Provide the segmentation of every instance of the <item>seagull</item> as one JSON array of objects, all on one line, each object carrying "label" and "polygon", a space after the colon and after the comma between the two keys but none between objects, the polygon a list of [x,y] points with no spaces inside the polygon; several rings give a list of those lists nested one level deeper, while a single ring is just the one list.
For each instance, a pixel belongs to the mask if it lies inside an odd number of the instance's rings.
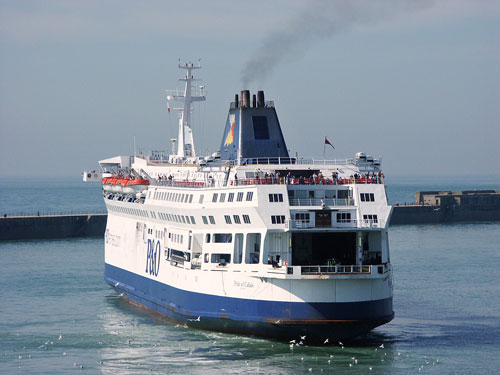
[{"label": "seagull", "polygon": [[339,345],[343,346],[344,344],[343,343],[339,341]]},{"label": "seagull", "polygon": [[378,347],[380,348],[384,348],[384,344],[382,344]]},{"label": "seagull", "polygon": [[62,335],[59,335],[58,340],[61,340],[62,339]]},{"label": "seagull", "polygon": [[122,293],[119,294],[120,297],[124,295],[123,291]]},{"label": "seagull", "polygon": [[304,336],[301,336],[301,340],[305,340],[306,338],[305,334]]},{"label": "seagull", "polygon": [[187,319],[190,321],[198,321],[198,323],[201,319],[201,316],[198,316],[197,319]]},{"label": "seagull", "polygon": [[121,283],[117,282],[115,283],[115,287],[119,285]]},{"label": "seagull", "polygon": [[293,344],[297,343],[296,342],[296,340],[292,340],[288,343]]},{"label": "seagull", "polygon": [[67,354],[67,352],[63,352],[63,356],[66,356]]},{"label": "seagull", "polygon": [[324,344],[327,344],[329,341],[328,337],[324,342]]}]

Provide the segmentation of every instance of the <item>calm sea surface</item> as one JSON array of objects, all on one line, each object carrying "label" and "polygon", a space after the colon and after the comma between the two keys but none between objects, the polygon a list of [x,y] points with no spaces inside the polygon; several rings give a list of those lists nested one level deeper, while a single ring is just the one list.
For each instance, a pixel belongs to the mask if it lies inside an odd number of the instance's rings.
[{"label": "calm sea surface", "polygon": [[[400,226],[390,228],[391,259],[394,269],[394,309],[397,317],[390,323],[376,329],[370,334],[340,346],[309,346],[289,347],[288,343],[194,330],[161,321],[126,303],[103,280],[103,241],[99,239],[0,242],[0,374],[149,374],[161,373],[184,374],[255,373],[272,374],[323,373],[370,374],[496,374],[500,373],[500,223],[466,223],[460,224]],[[0,181],[0,212],[97,211],[103,208],[98,185],[82,185],[77,181],[47,181],[48,185],[30,186],[30,180],[18,181],[23,187],[15,191],[15,180]],[[388,197],[404,197],[394,201],[413,200],[415,190],[491,188],[500,185],[492,180],[474,186],[455,180],[443,185],[417,185],[416,181],[388,181]],[[52,197],[55,190],[60,202]]]}]

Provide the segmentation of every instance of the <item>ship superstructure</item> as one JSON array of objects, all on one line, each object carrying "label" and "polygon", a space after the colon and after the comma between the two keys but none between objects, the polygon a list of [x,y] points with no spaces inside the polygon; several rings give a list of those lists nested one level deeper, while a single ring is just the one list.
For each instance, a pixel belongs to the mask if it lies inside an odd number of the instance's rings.
[{"label": "ship superstructure", "polygon": [[134,301],[176,320],[199,328],[289,339],[301,334],[318,341],[348,338],[362,334],[392,319],[392,271],[389,256],[388,225],[392,209],[387,202],[380,162],[360,152],[353,159],[337,160],[290,157],[273,102],[266,102],[262,90],[252,96],[245,90],[231,103],[219,151],[205,158],[196,155],[190,121],[192,102],[206,99],[202,89],[192,90],[194,63],[178,65],[186,71],[184,92],[168,92],[168,100],[181,102],[177,147],[168,158],[156,153],[151,156],[122,156],[100,161],[103,177],[103,191],[108,213],[105,241],[105,280],[118,291]]}]

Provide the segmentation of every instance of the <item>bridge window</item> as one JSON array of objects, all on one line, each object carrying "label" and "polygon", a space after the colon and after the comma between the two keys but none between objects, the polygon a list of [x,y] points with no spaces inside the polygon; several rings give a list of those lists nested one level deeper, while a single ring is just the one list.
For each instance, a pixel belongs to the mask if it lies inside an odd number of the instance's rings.
[{"label": "bridge window", "polygon": [[228,196],[228,202],[233,202],[234,198],[234,193],[229,193]]},{"label": "bridge window", "polygon": [[214,193],[212,198],[212,202],[217,202],[218,194],[219,193]]},{"label": "bridge window", "polygon": [[241,221],[239,215],[233,215],[233,217],[235,224],[241,224]]},{"label": "bridge window", "polygon": [[249,191],[251,192],[247,192],[246,201],[252,201],[253,197],[253,192]]},{"label": "bridge window", "polygon": [[207,217],[206,216],[202,216],[202,220],[204,224],[208,224]]},{"label": "bridge window", "polygon": [[225,193],[221,193],[220,196],[219,202],[224,202],[225,200],[225,195],[226,195]]},{"label": "bridge window", "polygon": [[237,196],[237,201],[240,202],[243,200],[243,194],[244,194],[243,192],[239,192]]},{"label": "bridge window", "polygon": [[209,220],[211,224],[215,224],[215,220],[213,216],[209,216]]},{"label": "bridge window", "polygon": [[243,215],[243,220],[245,224],[251,224],[250,218],[249,215]]},{"label": "bridge window", "polygon": [[232,224],[231,220],[231,216],[229,215],[224,215],[226,223],[227,224]]}]

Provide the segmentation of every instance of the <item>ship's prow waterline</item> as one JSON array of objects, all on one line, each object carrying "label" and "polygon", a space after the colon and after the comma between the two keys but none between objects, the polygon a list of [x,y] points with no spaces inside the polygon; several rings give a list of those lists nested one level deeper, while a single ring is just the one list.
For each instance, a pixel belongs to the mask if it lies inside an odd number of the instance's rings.
[{"label": "ship's prow waterline", "polygon": [[105,238],[105,280],[126,297],[169,318],[196,328],[286,339],[305,335],[310,342],[350,338],[363,334],[393,318],[392,297],[392,271],[389,257],[388,228],[392,207],[387,204],[380,161],[360,152],[352,159],[335,160],[290,157],[273,102],[266,102],[262,91],[252,97],[246,90],[231,103],[219,151],[205,157],[197,157],[189,114],[193,102],[205,100],[203,87],[192,87],[192,70],[199,67],[189,63],[178,66],[186,70],[184,91],[172,93],[167,98],[183,103],[179,108],[179,135],[170,154],[155,152],[150,156],[115,157],[100,162],[103,175],[103,190],[108,216]]}]

